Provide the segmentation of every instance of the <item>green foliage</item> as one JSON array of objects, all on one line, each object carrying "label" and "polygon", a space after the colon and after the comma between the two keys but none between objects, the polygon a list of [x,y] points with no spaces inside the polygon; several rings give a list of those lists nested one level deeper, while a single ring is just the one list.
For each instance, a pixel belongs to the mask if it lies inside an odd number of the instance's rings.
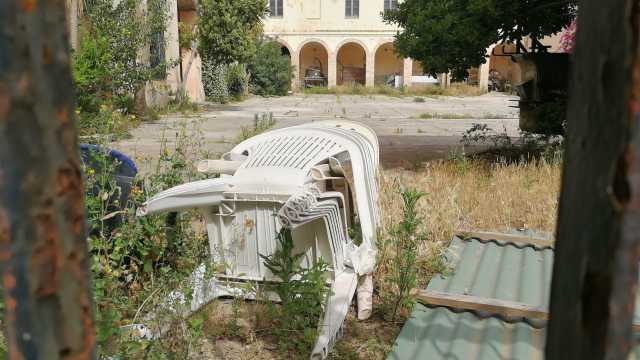
[{"label": "green foliage", "polygon": [[276,125],[277,121],[273,116],[273,112],[268,114],[264,113],[260,115],[254,114],[254,120],[252,126],[242,126],[235,142],[239,143],[245,140],[262,133],[270,129]]},{"label": "green foliage", "polygon": [[314,344],[317,333],[317,323],[323,311],[323,304],[329,293],[324,274],[328,270],[328,265],[320,259],[309,269],[302,268],[300,263],[305,253],[293,254],[294,246],[291,231],[287,229],[282,229],[277,238],[279,246],[275,253],[269,256],[261,255],[265,265],[272,273],[282,281],[271,286],[271,290],[277,294],[281,301],[281,305],[274,330],[275,335],[280,338],[280,343],[284,350],[292,350],[300,354],[308,354]]},{"label": "green foliage", "polygon": [[166,9],[164,0],[151,0],[147,2],[148,9],[145,16],[139,16],[138,2],[134,0],[122,0],[115,5],[111,0],[93,0],[87,8],[85,20],[82,27],[82,39],[78,50],[74,53],[72,68],[78,96],[78,105],[83,112],[98,113],[102,104],[109,104],[126,111],[132,111],[134,93],[150,79],[166,74],[167,64],[161,60],[150,66],[138,61],[140,51],[151,46],[154,39],[163,34],[166,22]]},{"label": "green foliage", "polygon": [[226,76],[226,80],[228,92],[230,96],[236,100],[240,100],[248,91],[248,78],[246,69],[245,65],[241,64],[232,64],[228,66]]},{"label": "green foliage", "polygon": [[208,100],[218,102],[224,103],[228,101],[229,95],[227,80],[227,67],[224,65],[216,65],[207,59],[203,59],[202,68],[202,79],[205,95]]},{"label": "green foliage", "polygon": [[415,300],[410,291],[417,287],[419,270],[418,253],[419,246],[428,240],[427,234],[421,231],[422,220],[417,211],[417,202],[426,194],[413,189],[406,189],[401,192],[404,206],[403,213],[403,218],[401,222],[390,227],[388,234],[388,244],[395,248],[394,255],[391,261],[391,266],[388,280],[391,286],[389,290],[382,296],[391,321],[395,321],[403,309],[405,313],[411,312],[415,304]]},{"label": "green foliage", "polygon": [[[120,203],[121,188],[117,184],[113,175],[118,165],[103,152],[95,152],[92,156],[92,168],[86,167],[85,195],[90,232],[89,241],[92,259],[92,272],[96,312],[98,351],[100,356],[118,355],[123,358],[139,358],[146,353],[153,354],[159,353],[175,358],[184,358],[187,341],[180,345],[164,343],[165,339],[150,342],[131,339],[127,328],[122,326],[135,323],[138,314],[148,302],[160,302],[169,290],[178,287],[197,265],[203,262],[207,253],[206,237],[202,234],[196,234],[190,224],[199,219],[196,213],[182,213],[178,215],[162,214],[137,218],[135,211],[149,196],[176,185],[197,179],[195,171],[190,165],[189,154],[198,151],[200,145],[187,136],[185,130],[181,130],[176,136],[174,149],[170,150],[164,141],[159,161],[147,174],[136,179],[130,195],[125,204]],[[190,331],[179,336],[172,334],[176,340],[195,334],[193,327],[184,327]]]},{"label": "green foliage", "polygon": [[452,70],[455,79],[466,78],[468,68],[476,67],[485,62],[486,49],[491,45],[500,41],[515,41],[530,35],[539,39],[545,36],[557,33],[570,23],[576,15],[577,1],[559,2],[555,0],[542,0],[533,2],[525,0],[454,0],[450,1],[430,0],[407,0],[400,3],[398,10],[386,12],[383,16],[387,22],[399,25],[404,30],[396,36],[395,47],[400,55],[421,61],[426,72],[432,75]]},{"label": "green foliage", "polygon": [[191,49],[194,42],[197,41],[197,35],[194,31],[191,25],[183,22],[179,22],[179,45],[181,49]]},{"label": "green foliage", "polygon": [[256,42],[257,53],[251,60],[248,65],[248,69],[251,74],[250,84],[252,93],[265,96],[283,96],[287,94],[291,87],[293,68],[289,57],[281,53],[281,46],[276,42],[259,39]]},{"label": "green foliage", "polygon": [[230,64],[236,62],[244,63],[255,55],[256,48],[254,39],[261,31],[261,19],[265,16],[267,9],[267,0],[202,0],[199,5],[199,51],[202,57],[215,64]]}]

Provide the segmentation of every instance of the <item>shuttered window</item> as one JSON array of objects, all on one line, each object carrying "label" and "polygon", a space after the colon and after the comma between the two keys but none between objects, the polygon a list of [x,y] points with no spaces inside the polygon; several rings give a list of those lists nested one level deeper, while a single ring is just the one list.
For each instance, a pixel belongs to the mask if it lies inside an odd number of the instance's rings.
[{"label": "shuttered window", "polygon": [[384,0],[384,11],[394,10],[398,8],[398,0]]},{"label": "shuttered window", "polygon": [[359,0],[345,0],[345,16],[348,17],[355,18],[359,17]]},{"label": "shuttered window", "polygon": [[270,0],[269,4],[269,8],[270,14],[273,17],[282,17],[283,15],[283,0]]}]

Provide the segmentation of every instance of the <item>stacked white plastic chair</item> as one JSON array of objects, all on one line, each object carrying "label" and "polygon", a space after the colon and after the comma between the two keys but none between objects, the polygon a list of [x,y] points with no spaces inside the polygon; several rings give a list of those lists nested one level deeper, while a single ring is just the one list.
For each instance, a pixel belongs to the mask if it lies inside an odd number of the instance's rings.
[{"label": "stacked white plastic chair", "polygon": [[[153,213],[197,208],[204,214],[213,262],[225,265],[226,270],[212,279],[204,279],[204,267],[200,267],[192,277],[194,296],[189,307],[192,312],[217,297],[241,295],[235,282],[258,281],[278,281],[265,266],[260,255],[270,256],[277,248],[277,233],[284,227],[291,229],[296,253],[304,253],[303,266],[309,266],[320,257],[330,266],[331,292],[319,327],[320,333],[311,358],[325,358],[335,342],[358,287],[358,280],[371,287],[371,274],[375,268],[376,245],[376,230],[380,219],[378,207],[378,174],[379,152],[377,137],[371,129],[361,124],[347,121],[324,121],[270,131],[242,142],[220,160],[204,160],[199,165],[199,171],[219,175],[221,177],[182,185],[161,193],[149,200],[137,213],[142,216]],[[359,318],[367,318],[371,311],[371,289],[364,289],[358,296]],[[360,225],[362,243],[356,246],[348,234],[348,228]],[[175,297],[184,300],[178,292]]]}]

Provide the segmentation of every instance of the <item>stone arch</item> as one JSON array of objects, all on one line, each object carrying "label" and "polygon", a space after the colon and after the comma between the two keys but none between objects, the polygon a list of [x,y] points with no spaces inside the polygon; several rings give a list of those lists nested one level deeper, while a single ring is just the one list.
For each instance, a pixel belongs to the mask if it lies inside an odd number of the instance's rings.
[{"label": "stone arch", "polygon": [[404,70],[404,59],[398,56],[395,52],[393,41],[388,41],[378,44],[374,53],[374,81],[376,85],[383,85],[387,84],[392,85],[400,85],[395,83],[395,76],[403,76]]},{"label": "stone arch", "polygon": [[293,49],[289,44],[288,42],[283,39],[279,37],[276,37],[272,40],[280,44],[282,50],[283,55],[285,55],[285,49],[286,51],[286,55],[288,55],[291,59],[293,56]]},{"label": "stone arch", "polygon": [[[327,86],[327,82],[329,70],[329,48],[323,41],[315,39],[309,39],[300,44],[298,51],[298,65],[301,87],[318,86]],[[321,70],[321,76],[323,80],[318,79],[317,75],[314,71],[315,67]]]},{"label": "stone arch", "polygon": [[336,50],[337,81],[337,85],[349,85],[356,84],[365,85],[366,81],[367,67],[367,60],[370,56],[367,48],[365,44],[358,40],[345,40],[339,44]]}]

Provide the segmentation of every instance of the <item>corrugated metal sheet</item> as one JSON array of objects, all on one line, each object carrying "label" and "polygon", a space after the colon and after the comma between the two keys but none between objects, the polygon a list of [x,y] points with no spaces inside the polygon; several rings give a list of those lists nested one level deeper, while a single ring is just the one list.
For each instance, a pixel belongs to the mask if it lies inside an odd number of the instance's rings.
[{"label": "corrugated metal sheet", "polygon": [[[503,319],[476,312],[460,312],[442,307],[433,308],[417,305],[409,320],[405,324],[389,356],[388,360],[439,359],[544,359],[545,332],[544,323],[537,323],[528,319]],[[548,303],[554,254],[552,248],[537,248],[530,246],[519,246],[509,243],[492,241],[464,240],[456,237],[450,245],[448,257],[454,271],[445,278],[438,277],[431,280],[426,289],[456,294],[469,295],[523,303],[533,306],[548,308]],[[629,358],[640,359],[640,346]],[[640,304],[640,295],[636,301]]]}]

